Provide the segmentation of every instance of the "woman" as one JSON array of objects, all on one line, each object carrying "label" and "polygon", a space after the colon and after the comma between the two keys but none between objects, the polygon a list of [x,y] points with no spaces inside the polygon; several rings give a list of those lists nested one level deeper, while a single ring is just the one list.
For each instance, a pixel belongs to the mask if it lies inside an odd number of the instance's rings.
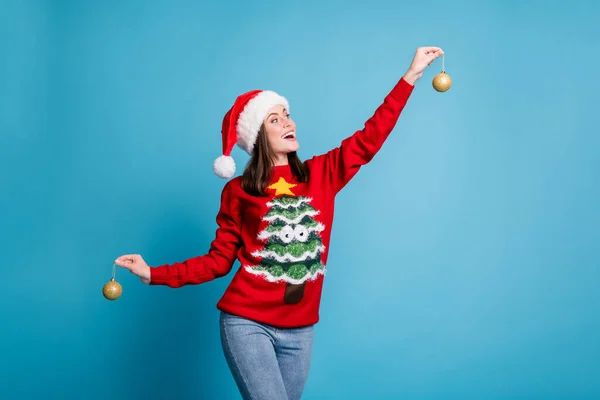
[{"label": "woman", "polygon": [[342,141],[340,146],[301,163],[297,155],[298,145],[295,122],[290,118],[290,108],[286,99],[274,92],[255,90],[239,96],[222,121],[223,153],[213,164],[214,173],[224,178],[232,178],[236,166],[230,154],[236,143],[252,156],[242,175],[228,181],[222,192],[220,209],[216,218],[218,226],[215,237],[207,254],[172,264],[149,267],[139,254],[122,255],[115,260],[116,265],[128,269],[146,284],[175,287],[206,282],[228,274],[237,258],[241,265],[219,302],[221,340],[225,357],[243,399],[300,399],[307,378],[312,352],[313,329],[319,318],[319,306],[328,253],[335,197],[363,166],[373,158],[393,129],[417,81],[430,63],[444,53],[439,47],[422,47],[417,50],[410,66],[362,129]]}]

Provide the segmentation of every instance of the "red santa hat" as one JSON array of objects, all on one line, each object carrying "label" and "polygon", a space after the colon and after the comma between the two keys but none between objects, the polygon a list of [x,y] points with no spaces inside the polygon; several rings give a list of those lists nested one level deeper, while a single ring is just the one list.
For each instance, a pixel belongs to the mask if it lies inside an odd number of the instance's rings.
[{"label": "red santa hat", "polygon": [[264,119],[271,108],[277,105],[283,105],[289,113],[289,105],[286,99],[273,91],[265,90],[253,90],[238,96],[233,106],[226,114],[223,120],[222,127],[222,138],[223,154],[214,161],[213,168],[214,173],[223,178],[229,178],[234,175],[236,167],[235,163],[231,155],[234,145],[236,144],[250,155],[252,155],[257,136]]}]

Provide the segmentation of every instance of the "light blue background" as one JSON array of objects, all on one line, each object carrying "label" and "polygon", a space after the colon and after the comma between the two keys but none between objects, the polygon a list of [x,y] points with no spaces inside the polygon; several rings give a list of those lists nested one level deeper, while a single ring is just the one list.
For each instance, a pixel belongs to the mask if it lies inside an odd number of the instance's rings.
[{"label": "light blue background", "polygon": [[[225,181],[212,174],[212,161],[221,154],[221,119],[238,94],[256,88],[276,90],[288,98],[298,127],[301,159],[329,150],[362,126],[409,65],[417,46],[442,46],[453,87],[444,94],[433,91],[430,80],[441,70],[441,59],[425,71],[389,140],[371,163],[339,194],[328,267],[306,399],[379,399],[600,398],[600,229],[598,172],[600,168],[598,118],[600,86],[600,6],[592,1],[538,1],[316,2],[241,2],[55,1],[4,1],[0,5],[1,58],[0,71],[2,303],[0,318],[0,394],[1,398],[136,399],[240,398],[220,348],[216,303],[234,274],[199,286],[176,289],[147,286],[121,268],[116,275],[125,292],[115,303],[103,299],[100,289],[110,279],[113,259],[124,253],[140,253],[151,266],[205,254],[214,235],[220,193]],[[239,174],[248,157],[237,147],[234,152]]]}]

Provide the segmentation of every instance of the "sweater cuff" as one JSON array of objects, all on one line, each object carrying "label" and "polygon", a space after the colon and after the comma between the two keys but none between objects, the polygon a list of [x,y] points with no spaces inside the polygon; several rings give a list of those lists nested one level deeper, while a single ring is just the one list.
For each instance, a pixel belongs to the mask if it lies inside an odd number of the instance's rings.
[{"label": "sweater cuff", "polygon": [[406,101],[410,96],[416,86],[411,84],[402,77],[391,91],[390,95],[397,100]]},{"label": "sweater cuff", "polygon": [[155,267],[151,267],[150,270],[150,285],[158,285],[162,284],[167,281],[168,276],[167,273],[167,265],[163,265],[161,266]]}]

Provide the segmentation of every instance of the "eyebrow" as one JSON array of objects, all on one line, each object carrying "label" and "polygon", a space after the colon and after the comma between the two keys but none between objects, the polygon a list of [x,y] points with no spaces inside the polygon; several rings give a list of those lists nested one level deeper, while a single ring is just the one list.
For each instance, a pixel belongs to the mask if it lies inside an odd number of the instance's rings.
[{"label": "eyebrow", "polygon": [[[268,115],[267,118],[268,118],[272,115],[278,115],[278,113],[272,113]],[[286,112],[288,110],[284,108],[283,110],[285,115]]]}]

